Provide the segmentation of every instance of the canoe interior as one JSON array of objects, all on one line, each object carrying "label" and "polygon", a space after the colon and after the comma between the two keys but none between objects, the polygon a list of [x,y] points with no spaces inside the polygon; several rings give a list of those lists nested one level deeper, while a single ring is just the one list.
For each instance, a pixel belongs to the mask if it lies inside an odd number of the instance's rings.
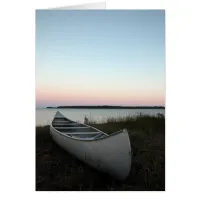
[{"label": "canoe interior", "polygon": [[106,134],[100,131],[95,129],[96,128],[89,127],[84,124],[79,123],[68,119],[63,116],[64,117],[55,117],[52,122],[52,125],[56,130],[69,136],[77,139],[90,140],[92,140],[102,138],[107,136]]}]

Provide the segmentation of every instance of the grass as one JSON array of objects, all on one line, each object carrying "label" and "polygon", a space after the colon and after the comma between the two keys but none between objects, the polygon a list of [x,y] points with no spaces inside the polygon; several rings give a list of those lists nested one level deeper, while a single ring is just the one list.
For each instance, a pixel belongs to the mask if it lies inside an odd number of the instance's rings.
[{"label": "grass", "polygon": [[49,132],[49,126],[40,127],[36,127],[36,190],[51,191],[61,190],[80,191],[82,190],[87,191],[159,191],[165,191],[165,119],[164,115],[152,116],[141,115],[136,117],[128,116],[124,118],[110,118],[101,123],[98,123],[94,121],[90,121],[91,125],[104,131],[107,133],[112,133],[120,129],[127,128],[129,133],[132,150],[132,167],[129,175],[125,181],[117,181],[113,179],[108,175],[93,169],[66,152],[53,142]]}]

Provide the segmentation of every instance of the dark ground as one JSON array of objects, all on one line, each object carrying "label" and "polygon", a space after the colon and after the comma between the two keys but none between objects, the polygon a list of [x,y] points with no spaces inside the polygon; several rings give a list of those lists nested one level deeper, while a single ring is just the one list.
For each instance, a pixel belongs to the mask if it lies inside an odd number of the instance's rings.
[{"label": "dark ground", "polygon": [[97,124],[91,121],[92,126],[96,127],[108,133],[114,132],[124,128],[128,128],[132,150],[132,165],[131,172],[125,181],[117,181],[113,179],[108,175],[93,169],[69,154],[52,141],[49,131],[49,126],[41,127],[36,127],[36,191],[81,191],[81,190],[88,191],[165,191],[165,120],[164,116],[160,115],[156,117],[144,116],[140,116],[135,119],[128,117],[124,119],[116,119],[112,118],[103,124]]}]

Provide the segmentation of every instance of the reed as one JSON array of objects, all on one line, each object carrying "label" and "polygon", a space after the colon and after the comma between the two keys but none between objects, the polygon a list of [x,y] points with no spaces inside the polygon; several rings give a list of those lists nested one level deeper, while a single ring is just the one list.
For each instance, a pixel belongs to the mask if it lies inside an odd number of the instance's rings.
[{"label": "reed", "polygon": [[111,133],[120,130],[118,129],[128,128],[132,150],[132,165],[131,172],[125,181],[117,181],[113,179],[108,175],[91,168],[66,152],[53,142],[49,132],[49,126],[40,127],[36,127],[36,190],[50,191],[63,190],[78,191],[82,190],[89,191],[150,191],[161,191],[165,190],[165,117],[161,115],[154,116],[141,115],[137,116],[132,116],[113,118],[107,118],[104,122],[100,123],[95,122],[94,120],[89,122],[92,126],[99,128],[107,133]]},{"label": "reed", "polygon": [[161,132],[165,131],[165,116],[161,114],[158,114],[154,116],[144,115],[141,114],[137,116],[131,116],[131,115],[124,117],[111,117],[106,119],[102,122],[100,123],[94,120],[90,120],[88,124],[97,128],[100,128],[109,133],[112,133],[119,130],[119,129],[123,129],[125,128],[129,130],[139,131],[156,132],[161,131]]}]

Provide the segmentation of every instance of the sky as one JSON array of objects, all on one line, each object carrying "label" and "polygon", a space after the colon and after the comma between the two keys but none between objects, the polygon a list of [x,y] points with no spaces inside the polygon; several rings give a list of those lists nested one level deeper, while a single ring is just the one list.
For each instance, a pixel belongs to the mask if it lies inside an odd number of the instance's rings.
[{"label": "sky", "polygon": [[95,105],[152,106],[165,106],[165,10],[37,10],[36,13],[36,101],[36,107],[40,108],[48,106],[71,105]]}]

